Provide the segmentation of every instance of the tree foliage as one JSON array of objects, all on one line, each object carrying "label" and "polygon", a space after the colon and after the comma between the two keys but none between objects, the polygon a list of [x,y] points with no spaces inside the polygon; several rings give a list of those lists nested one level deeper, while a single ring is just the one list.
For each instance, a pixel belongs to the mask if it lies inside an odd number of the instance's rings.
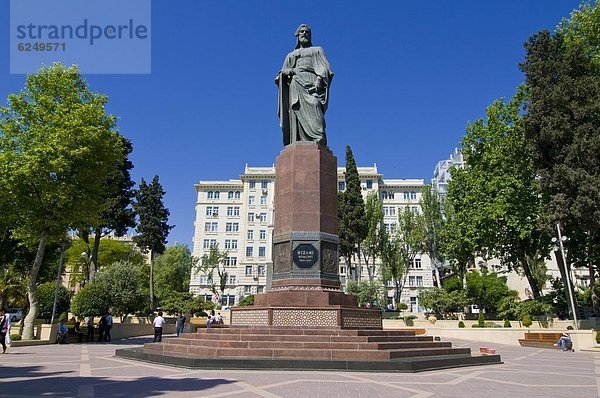
[{"label": "tree foliage", "polygon": [[191,273],[196,263],[196,259],[192,257],[190,250],[186,245],[180,244],[167,247],[164,253],[156,258],[154,266],[155,293],[159,300],[170,295],[173,292],[188,292]]},{"label": "tree foliage", "polygon": [[449,313],[462,311],[464,306],[467,305],[467,300],[463,291],[459,290],[449,291],[443,288],[433,287],[435,288],[422,289],[419,293],[419,302],[422,307],[433,310],[438,317],[446,317]]},{"label": "tree foliage", "polygon": [[366,237],[368,232],[368,223],[365,211],[365,206],[361,191],[360,180],[353,153],[351,149],[348,145],[346,148],[346,169],[345,173],[346,191],[338,193],[338,227],[340,242],[339,249],[341,254],[345,259],[354,280],[359,280],[361,276],[361,255],[358,256],[358,265],[352,268],[352,257],[357,250],[360,253],[362,243]]},{"label": "tree foliage", "polygon": [[141,265],[125,261],[118,261],[100,271],[94,283],[102,286],[109,296],[109,303],[113,314],[126,318],[128,314],[131,314],[146,308],[147,286],[147,278]]},{"label": "tree foliage", "polygon": [[423,247],[424,251],[429,257],[433,266],[437,268],[441,267],[444,263],[443,247],[445,222],[442,209],[442,204],[438,196],[438,192],[434,190],[428,184],[423,188],[420,203],[422,213],[425,232],[425,237],[423,243]]},{"label": "tree foliage", "polygon": [[209,253],[204,255],[198,265],[196,272],[201,272],[207,275],[207,279],[209,286],[209,288],[215,297],[215,301],[219,303],[221,299],[221,296],[225,290],[228,282],[229,274],[224,265],[226,259],[228,255],[228,250],[220,251],[218,244],[211,247]]},{"label": "tree foliage", "polygon": [[209,310],[215,308],[206,302],[204,298],[200,296],[194,297],[192,293],[177,291],[173,291],[163,296],[160,300],[160,308],[167,313],[172,314],[179,312],[192,314],[198,316],[203,315],[205,310]]},{"label": "tree foliage", "polygon": [[533,165],[531,148],[525,140],[520,112],[526,96],[526,91],[523,86],[508,104],[501,100],[494,101],[486,110],[486,118],[470,123],[461,144],[466,163],[465,168],[453,170],[447,199],[456,215],[451,222],[459,235],[458,241],[464,240],[468,242],[467,247],[485,258],[497,257],[512,269],[520,270],[527,278],[534,298],[541,296],[541,286],[532,271],[532,262],[538,262],[541,252],[543,259],[549,248],[549,238],[539,227],[543,205],[540,195],[535,186],[537,174]]},{"label": "tree foliage", "polygon": [[346,292],[354,295],[357,297],[359,305],[377,305],[381,306],[385,302],[384,297],[384,292],[382,283],[377,281],[364,281],[366,280],[357,281],[349,280],[346,288]]},{"label": "tree foliage", "polygon": [[115,117],[105,112],[107,96],[90,91],[86,82],[81,77],[76,66],[68,68],[58,64],[40,69],[38,73],[27,76],[25,88],[18,94],[11,94],[8,99],[8,106],[0,108],[0,191],[4,197],[1,201],[0,219],[14,220],[12,234],[30,247],[36,247],[36,255],[28,273],[28,297],[30,309],[25,319],[24,339],[33,338],[33,323],[38,311],[37,278],[43,259],[47,243],[56,238],[62,238],[68,229],[73,229],[83,225],[93,225],[99,221],[103,203],[97,199],[103,195],[110,174],[117,168],[123,157],[122,143],[115,130]]},{"label": "tree foliage", "polygon": [[[373,281],[374,277],[375,263],[376,258],[381,256],[383,242],[383,238],[385,233],[383,219],[384,219],[384,215],[381,202],[376,192],[372,192],[367,197],[365,208],[365,212],[368,229],[367,234],[362,246],[362,251],[368,271],[369,281]],[[369,265],[369,260],[373,261],[370,267]]]},{"label": "tree foliage", "polygon": [[71,303],[71,310],[76,316],[81,317],[106,315],[111,305],[110,295],[105,286],[100,283],[93,283],[83,287],[80,291],[75,294]]},{"label": "tree foliage", "polygon": [[[50,282],[45,282],[38,287],[39,303],[39,310],[38,317],[47,319],[48,320],[51,318],[56,288],[56,281],[52,281]],[[56,312],[57,315],[69,310],[71,298],[71,292],[61,284],[58,290]]]},{"label": "tree foliage", "polygon": [[169,210],[164,206],[163,199],[165,192],[160,184],[158,176],[154,176],[150,185],[143,178],[135,195],[135,200],[133,207],[138,216],[138,224],[136,228],[137,234],[134,238],[134,242],[145,251],[150,251],[150,300],[151,306],[153,309],[155,305],[154,284],[154,277],[153,272],[155,256],[164,253],[169,232],[174,226],[168,224]]},{"label": "tree foliage", "polygon": [[466,295],[469,303],[477,305],[482,310],[484,309],[488,312],[495,313],[498,309],[498,305],[501,299],[508,297],[519,297],[517,292],[509,289],[506,283],[506,278],[499,277],[494,273],[472,271],[467,274],[466,279],[467,283],[466,288]]}]

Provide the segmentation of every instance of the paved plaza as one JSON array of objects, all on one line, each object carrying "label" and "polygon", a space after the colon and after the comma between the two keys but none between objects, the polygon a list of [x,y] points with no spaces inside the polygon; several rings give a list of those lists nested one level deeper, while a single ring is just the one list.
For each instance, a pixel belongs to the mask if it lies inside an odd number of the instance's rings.
[{"label": "paved plaza", "polygon": [[569,397],[580,398],[600,396],[600,354],[563,352],[545,349],[505,346],[455,340],[455,346],[478,348],[482,346],[495,347],[505,363],[498,365],[454,369],[413,374],[372,373],[254,371],[218,371],[190,370],[136,362],[113,357],[116,348],[139,346],[150,338],[138,338],[107,343],[52,345],[15,348],[8,354],[0,357],[0,397],[36,397],[41,396],[64,397],[143,397],[147,396],[206,397],[374,397],[415,398],[438,397]]}]

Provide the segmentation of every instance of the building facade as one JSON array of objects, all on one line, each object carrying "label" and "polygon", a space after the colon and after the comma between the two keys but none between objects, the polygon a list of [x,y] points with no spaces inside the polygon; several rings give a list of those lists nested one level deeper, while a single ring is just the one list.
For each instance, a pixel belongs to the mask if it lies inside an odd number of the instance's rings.
[{"label": "building facade", "polygon": [[[195,185],[197,196],[195,224],[192,255],[198,258],[208,254],[212,245],[218,245],[220,250],[228,250],[227,258],[223,267],[229,275],[227,286],[220,299],[222,305],[236,305],[241,298],[250,294],[262,293],[268,288],[267,271],[272,268],[272,245],[275,181],[275,167],[250,167],[246,166],[241,178],[227,181],[202,181]],[[363,196],[376,192],[382,202],[385,226],[390,232],[398,226],[398,212],[406,208],[411,211],[420,212],[419,202],[424,184],[423,179],[384,179],[375,166],[358,168]],[[432,270],[428,255],[417,255],[407,275],[400,299],[414,312],[423,311],[418,302],[418,293],[420,289],[433,286]],[[191,276],[190,291],[211,300],[217,299],[211,291],[208,276],[200,272]],[[361,259],[361,279],[368,279],[369,275],[374,279],[381,278],[379,259],[368,265]],[[344,284],[351,272],[344,260],[340,259],[339,269],[341,280]],[[338,168],[338,190],[345,191],[344,168]],[[391,284],[388,289],[388,302],[394,305],[394,291]],[[353,266],[360,264],[356,255],[352,262]]]}]

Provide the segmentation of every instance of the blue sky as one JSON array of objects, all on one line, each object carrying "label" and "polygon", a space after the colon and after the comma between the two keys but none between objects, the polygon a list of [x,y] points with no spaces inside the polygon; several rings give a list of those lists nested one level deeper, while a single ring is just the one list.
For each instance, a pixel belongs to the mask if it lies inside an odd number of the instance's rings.
[{"label": "blue sky", "polygon": [[[153,0],[152,5],[152,73],[148,75],[86,75],[92,89],[109,95],[108,111],[118,116],[120,132],[134,141],[134,179],[150,179],[157,173],[166,191],[166,204],[171,212],[170,223],[176,225],[169,238],[170,242],[192,243],[195,196],[193,184],[201,180],[224,180],[238,177],[247,162],[250,166],[270,166],[283,147],[277,116],[277,91],[273,81],[286,55],[295,45],[294,31],[300,23],[308,23],[313,29],[313,43],[324,48],[335,74],[327,116],[329,144],[343,166],[345,145],[352,146],[358,165],[367,166],[375,163],[386,178],[430,178],[436,162],[447,157],[458,144],[468,122],[482,116],[487,105],[496,98],[512,96],[524,77],[517,67],[524,57],[523,44],[530,35],[542,29],[552,29],[578,5],[580,1],[556,1],[540,0],[491,2],[481,1],[302,1],[247,0],[243,1]],[[24,86],[24,75],[9,75],[9,6],[6,0],[0,6],[0,103],[5,105],[7,94],[18,91]]]}]

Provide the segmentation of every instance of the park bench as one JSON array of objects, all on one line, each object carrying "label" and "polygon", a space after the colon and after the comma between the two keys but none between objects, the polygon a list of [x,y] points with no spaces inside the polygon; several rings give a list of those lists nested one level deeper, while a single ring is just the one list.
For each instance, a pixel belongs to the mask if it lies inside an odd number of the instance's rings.
[{"label": "park bench", "polygon": [[519,344],[522,346],[542,348],[554,348],[554,344],[562,337],[562,333],[558,332],[539,332],[533,333],[529,332],[524,334],[524,339],[519,339]]}]

